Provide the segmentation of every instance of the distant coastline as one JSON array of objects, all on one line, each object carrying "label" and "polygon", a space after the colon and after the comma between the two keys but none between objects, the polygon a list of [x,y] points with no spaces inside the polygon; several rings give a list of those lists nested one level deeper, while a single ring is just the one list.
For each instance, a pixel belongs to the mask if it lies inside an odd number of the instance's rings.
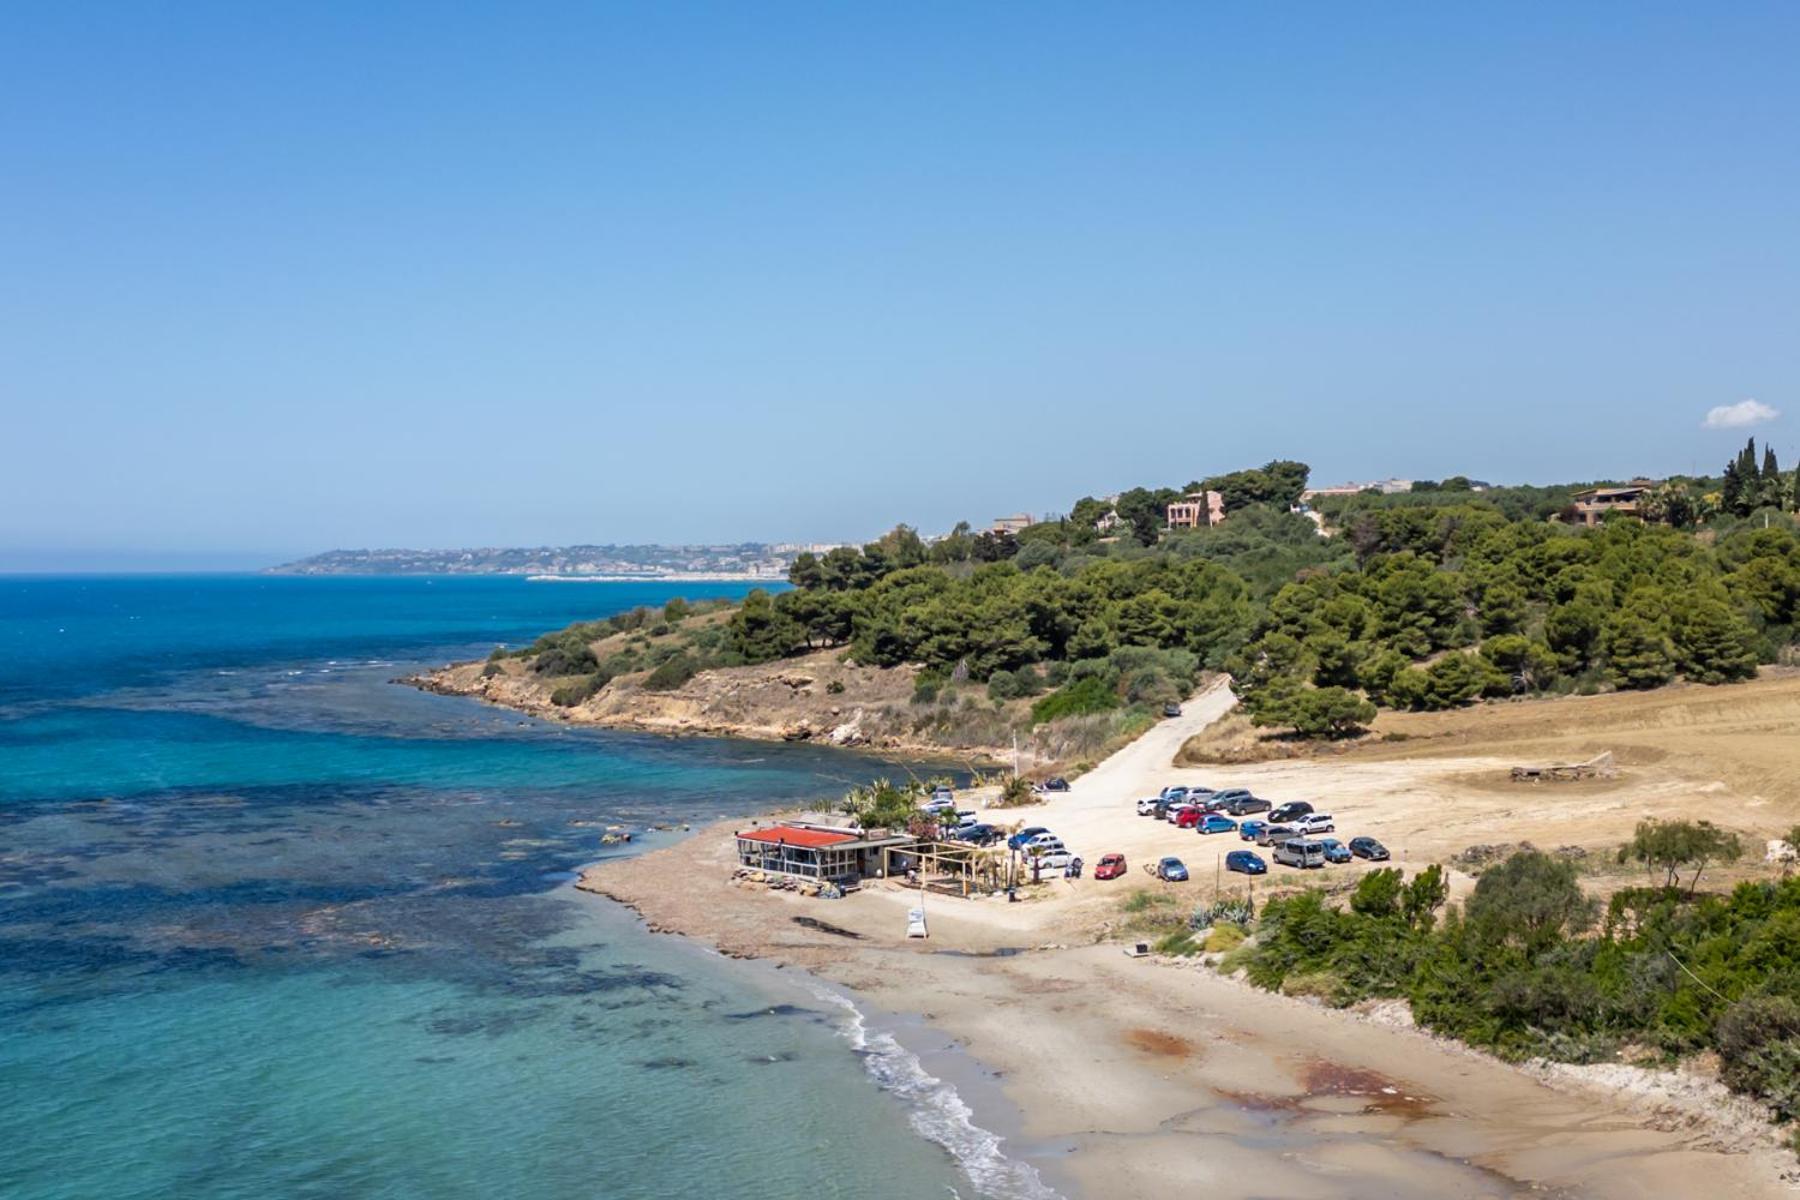
[{"label": "distant coastline", "polygon": [[453,549],[335,549],[266,569],[267,574],[296,575],[512,575],[547,581],[640,582],[704,582],[783,581],[799,555],[829,549],[816,544],[754,543],[661,545],[656,544],[457,548]]},{"label": "distant coastline", "polygon": [[737,582],[785,584],[787,580],[782,576],[742,572],[669,572],[653,574],[560,575],[554,574],[533,574],[525,576],[529,582],[572,583],[644,583],[667,582]]}]

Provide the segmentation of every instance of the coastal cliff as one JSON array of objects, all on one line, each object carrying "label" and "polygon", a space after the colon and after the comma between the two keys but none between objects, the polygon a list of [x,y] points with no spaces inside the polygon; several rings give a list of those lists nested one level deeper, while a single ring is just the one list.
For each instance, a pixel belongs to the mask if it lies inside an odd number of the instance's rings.
[{"label": "coastal cliff", "polygon": [[644,675],[619,677],[575,705],[554,702],[557,680],[534,675],[520,659],[453,664],[404,681],[433,693],[471,697],[538,717],[572,723],[674,735],[714,735],[769,741],[802,741],[879,751],[955,755],[986,761],[1010,760],[1011,745],[982,739],[973,721],[963,726],[965,737],[934,726],[932,709],[911,704],[917,671],[912,668],[874,668],[843,664],[840,652],[824,651],[771,664],[702,670],[681,685],[664,691],[646,687]]}]

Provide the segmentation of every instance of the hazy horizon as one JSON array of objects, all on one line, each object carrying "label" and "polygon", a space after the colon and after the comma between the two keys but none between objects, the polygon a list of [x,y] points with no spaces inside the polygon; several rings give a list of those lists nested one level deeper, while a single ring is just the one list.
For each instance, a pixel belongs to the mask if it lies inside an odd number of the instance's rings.
[{"label": "hazy horizon", "polygon": [[334,548],[862,540],[902,520],[927,531],[1290,457],[1312,463],[1315,481],[1460,474],[1507,483],[1713,472],[1753,433],[1793,463],[1800,267],[1792,57],[1800,10],[1777,5],[1480,11],[1421,5],[1254,8],[922,5],[891,11],[780,5],[449,10],[418,4],[277,11],[208,3],[152,10],[71,3],[0,14],[0,149],[12,169],[0,200],[0,387],[11,451],[0,485],[0,570],[262,566]]}]

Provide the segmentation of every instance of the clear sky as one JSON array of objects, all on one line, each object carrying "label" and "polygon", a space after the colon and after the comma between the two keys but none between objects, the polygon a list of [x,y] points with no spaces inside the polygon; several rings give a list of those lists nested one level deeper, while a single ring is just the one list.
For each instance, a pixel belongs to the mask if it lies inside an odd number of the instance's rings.
[{"label": "clear sky", "polygon": [[[1547,481],[1717,468],[1748,433],[1770,436],[1792,464],[1800,399],[1800,4],[851,4],[93,3],[40,0],[0,8],[0,566],[250,562],[341,546],[862,538],[904,518],[927,531],[1141,483],[1174,483],[1279,456],[1309,460],[1318,483],[1392,475]],[[1708,410],[1753,399],[1752,426],[1702,428]]]}]

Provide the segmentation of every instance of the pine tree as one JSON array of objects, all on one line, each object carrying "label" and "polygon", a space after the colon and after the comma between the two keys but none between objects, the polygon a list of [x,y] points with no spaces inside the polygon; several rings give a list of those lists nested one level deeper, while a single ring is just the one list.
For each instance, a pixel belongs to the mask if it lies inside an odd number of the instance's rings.
[{"label": "pine tree", "polygon": [[[1689,679],[1705,684],[1716,684],[1755,677],[1757,670],[1754,630],[1742,614],[1716,598],[1703,598],[1688,601],[1676,610],[1674,625],[1674,645],[1681,669]],[[1633,665],[1642,668],[1642,660],[1635,664],[1627,663],[1621,673],[1628,673]]]}]

